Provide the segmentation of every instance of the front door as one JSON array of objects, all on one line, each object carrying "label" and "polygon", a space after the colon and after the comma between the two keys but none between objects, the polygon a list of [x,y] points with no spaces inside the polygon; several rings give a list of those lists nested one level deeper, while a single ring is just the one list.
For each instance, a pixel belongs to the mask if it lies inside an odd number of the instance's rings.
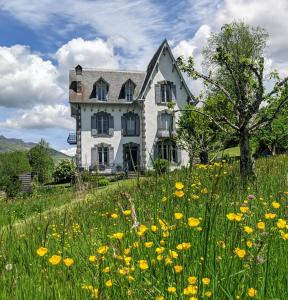
[{"label": "front door", "polygon": [[127,144],[129,145],[124,145],[124,167],[129,171],[136,171],[139,164],[139,152],[138,150],[139,148],[140,147],[132,145],[134,146]]}]

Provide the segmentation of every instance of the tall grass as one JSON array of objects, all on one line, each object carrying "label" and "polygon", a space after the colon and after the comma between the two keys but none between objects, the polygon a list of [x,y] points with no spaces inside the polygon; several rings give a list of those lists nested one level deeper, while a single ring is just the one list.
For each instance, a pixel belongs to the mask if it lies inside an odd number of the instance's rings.
[{"label": "tall grass", "polygon": [[[88,195],[85,200],[68,209],[38,217],[31,221],[28,226],[16,227],[11,226],[1,233],[0,260],[0,299],[7,299],[207,299],[247,299],[255,295],[255,299],[288,299],[287,258],[288,253],[287,226],[277,227],[278,219],[288,220],[286,208],[288,197],[287,177],[288,159],[284,155],[276,158],[259,160],[257,164],[257,182],[247,187],[241,185],[237,166],[220,163],[207,168],[200,166],[192,171],[186,170],[176,171],[158,178],[142,179],[140,186],[122,185],[110,192],[106,191]],[[48,262],[52,255],[61,255],[61,263],[54,265]],[[39,247],[48,248],[48,253],[40,257],[36,252]],[[64,264],[64,258],[72,258],[74,263],[69,267]],[[109,246],[107,253],[99,253],[99,246]],[[250,226],[254,231],[249,234],[244,231],[244,226]],[[259,229],[256,224],[261,221],[265,223],[265,229]]]}]

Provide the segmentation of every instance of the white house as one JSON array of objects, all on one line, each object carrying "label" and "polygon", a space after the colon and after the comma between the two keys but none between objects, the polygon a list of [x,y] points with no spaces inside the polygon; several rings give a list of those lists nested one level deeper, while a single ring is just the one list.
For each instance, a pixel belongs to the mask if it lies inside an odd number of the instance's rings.
[{"label": "white house", "polygon": [[135,168],[147,169],[152,168],[154,159],[161,158],[170,160],[172,168],[188,164],[188,156],[186,152],[178,147],[174,139],[178,115],[173,115],[166,105],[172,101],[176,104],[175,109],[181,108],[194,99],[177,65],[167,41],[165,39],[152,58],[145,72],[137,71],[127,71],[92,69],[83,68],[79,65],[69,72],[69,100],[71,108],[71,115],[76,119],[76,134],[69,134],[68,143],[77,145],[76,160],[78,168],[90,170],[96,168],[101,172],[109,173],[124,170],[135,170]]}]

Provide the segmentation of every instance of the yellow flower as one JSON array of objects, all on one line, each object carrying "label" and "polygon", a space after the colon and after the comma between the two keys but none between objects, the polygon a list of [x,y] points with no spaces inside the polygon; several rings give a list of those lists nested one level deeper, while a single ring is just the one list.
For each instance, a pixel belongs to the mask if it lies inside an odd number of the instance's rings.
[{"label": "yellow flower", "polygon": [[169,265],[172,264],[172,260],[171,257],[167,257],[165,260],[165,265]]},{"label": "yellow flower", "polygon": [[53,265],[55,265],[59,264],[62,258],[60,257],[62,256],[57,255],[53,255],[53,256],[49,258],[49,262]]},{"label": "yellow flower", "polygon": [[208,291],[204,293],[205,296],[209,298],[212,296],[212,292],[210,291]]},{"label": "yellow flower", "polygon": [[144,245],[146,248],[151,248],[153,246],[153,242],[152,241],[150,242],[145,242]]},{"label": "yellow flower", "polygon": [[190,217],[189,219],[188,217],[188,225],[191,227],[196,227],[200,224],[200,220],[197,218]]},{"label": "yellow flower", "polygon": [[182,198],[184,196],[184,192],[182,190],[178,190],[174,192],[174,195],[179,198]]},{"label": "yellow flower", "polygon": [[166,299],[162,296],[158,296],[154,299],[157,300],[164,300]]},{"label": "yellow flower", "polygon": [[250,298],[251,296],[251,298],[256,296],[257,292],[256,289],[252,288],[249,288],[247,293]]},{"label": "yellow flower", "polygon": [[201,188],[201,193],[206,194],[208,193],[208,189],[207,188],[203,188],[202,190]]},{"label": "yellow flower", "polygon": [[241,259],[245,257],[246,253],[246,251],[244,249],[236,248],[235,247],[234,252],[240,259],[241,257]]},{"label": "yellow flower", "polygon": [[175,188],[178,190],[182,190],[184,187],[183,183],[181,182],[176,182],[175,184]]},{"label": "yellow flower", "polygon": [[39,247],[41,248],[38,248],[36,252],[37,252],[38,255],[42,257],[43,256],[47,254],[48,250],[48,249],[44,247]]},{"label": "yellow flower", "polygon": [[107,281],[106,280],[105,285],[108,287],[112,287],[113,283],[111,279]]},{"label": "yellow flower", "polygon": [[286,220],[282,219],[278,219],[277,223],[277,227],[281,229],[284,229],[286,226]]},{"label": "yellow flower", "polygon": [[95,262],[97,259],[95,255],[90,255],[92,256],[88,256],[90,257],[88,258],[90,262]]},{"label": "yellow flower", "polygon": [[276,202],[277,201],[273,201],[272,204],[273,208],[277,209],[280,208],[280,203]]},{"label": "yellow flower", "polygon": [[246,243],[247,247],[251,248],[253,245],[254,244],[250,241],[247,241]]},{"label": "yellow flower", "polygon": [[235,221],[241,222],[240,221],[242,220],[242,216],[244,216],[240,213],[237,213],[235,217]]},{"label": "yellow flower", "polygon": [[163,255],[157,255],[156,259],[159,261],[163,260],[164,256],[163,258]]},{"label": "yellow flower", "polygon": [[253,228],[252,228],[248,226],[244,226],[244,230],[247,234],[251,234],[253,232]]},{"label": "yellow flower", "polygon": [[124,248],[124,253],[125,255],[129,255],[131,253],[131,249],[130,248],[126,248],[125,250]]},{"label": "yellow flower", "polygon": [[163,247],[157,247],[155,250],[156,253],[158,254],[162,254],[164,252],[165,248]]},{"label": "yellow flower", "polygon": [[65,258],[63,261],[66,266],[69,267],[73,265],[74,264],[74,260],[71,258]]},{"label": "yellow flower", "polygon": [[163,196],[165,197],[162,197],[161,201],[164,202],[168,201],[167,200],[167,197]]},{"label": "yellow flower", "polygon": [[113,234],[113,238],[120,240],[123,239],[124,235],[124,233],[120,232],[115,233]]},{"label": "yellow flower", "polygon": [[174,258],[178,258],[178,253],[176,251],[170,250],[169,249],[169,253],[170,257]]},{"label": "yellow flower", "polygon": [[152,225],[151,228],[152,233],[153,232],[157,232],[158,228],[156,225]]},{"label": "yellow flower", "polygon": [[174,215],[175,219],[179,220],[183,218],[183,214],[178,212],[174,213]]},{"label": "yellow flower", "polygon": [[266,219],[274,219],[276,216],[276,214],[272,213],[266,213],[265,216]]},{"label": "yellow flower", "polygon": [[191,196],[191,200],[196,200],[200,198],[198,195],[192,194]]},{"label": "yellow flower", "polygon": [[100,246],[97,251],[99,254],[104,254],[108,252],[109,248],[107,245],[102,245],[104,246]]},{"label": "yellow flower", "polygon": [[181,244],[178,244],[176,247],[177,250],[189,250],[191,246],[191,244],[189,243],[185,243],[185,242]]},{"label": "yellow flower", "polygon": [[202,283],[205,285],[209,285],[210,281],[210,279],[206,277],[204,278],[202,278]]},{"label": "yellow flower", "polygon": [[194,285],[188,285],[188,287],[184,288],[183,293],[185,295],[196,295],[198,291],[198,287]]},{"label": "yellow flower", "polygon": [[164,232],[163,232],[162,236],[165,238],[169,236],[170,235],[168,231]]},{"label": "yellow flower", "polygon": [[265,228],[265,223],[261,221],[257,223],[257,228],[261,230],[264,230]]},{"label": "yellow flower", "polygon": [[234,213],[229,213],[225,216],[229,219],[227,220],[234,221],[235,220],[236,214]]},{"label": "yellow flower", "polygon": [[168,287],[167,290],[169,293],[176,293],[176,288],[174,287]]},{"label": "yellow flower", "polygon": [[116,213],[112,213],[114,214],[111,214],[111,218],[115,219],[119,217],[118,216]]},{"label": "yellow flower", "polygon": [[110,267],[106,267],[101,271],[104,273],[109,273],[110,271]]},{"label": "yellow flower", "polygon": [[147,270],[149,268],[148,264],[146,260],[140,260],[138,261],[139,265],[139,268],[142,270]]},{"label": "yellow flower", "polygon": [[147,230],[148,230],[147,226],[146,226],[142,224],[138,227],[137,235],[138,234],[140,236],[144,235]]},{"label": "yellow flower", "polygon": [[240,208],[240,212],[243,213],[247,213],[249,211],[249,207],[241,206]]},{"label": "yellow flower", "polygon": [[131,210],[124,210],[123,213],[126,217],[127,216],[131,215]]},{"label": "yellow flower", "polygon": [[190,284],[194,285],[197,281],[197,277],[195,276],[191,276],[187,278],[189,279],[188,280],[189,284]]},{"label": "yellow flower", "polygon": [[183,268],[183,267],[179,265],[175,265],[174,268],[175,272],[178,273],[182,272]]},{"label": "yellow flower", "polygon": [[281,232],[281,236],[283,240],[288,240],[288,233]]},{"label": "yellow flower", "polygon": [[188,299],[190,300],[198,300],[198,298],[193,296]]}]

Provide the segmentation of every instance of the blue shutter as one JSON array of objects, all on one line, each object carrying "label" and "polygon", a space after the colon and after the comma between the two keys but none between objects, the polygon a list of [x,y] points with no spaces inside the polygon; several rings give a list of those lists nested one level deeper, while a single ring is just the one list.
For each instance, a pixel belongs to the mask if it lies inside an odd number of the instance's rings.
[{"label": "blue shutter", "polygon": [[161,103],[161,85],[159,84],[155,84],[155,101],[157,104]]},{"label": "blue shutter", "polygon": [[97,121],[97,115],[93,115],[92,117],[91,115],[91,134],[92,136],[96,136],[98,134]]},{"label": "blue shutter", "polygon": [[114,117],[110,115],[109,116],[109,135],[112,136],[113,136],[114,132]]}]

